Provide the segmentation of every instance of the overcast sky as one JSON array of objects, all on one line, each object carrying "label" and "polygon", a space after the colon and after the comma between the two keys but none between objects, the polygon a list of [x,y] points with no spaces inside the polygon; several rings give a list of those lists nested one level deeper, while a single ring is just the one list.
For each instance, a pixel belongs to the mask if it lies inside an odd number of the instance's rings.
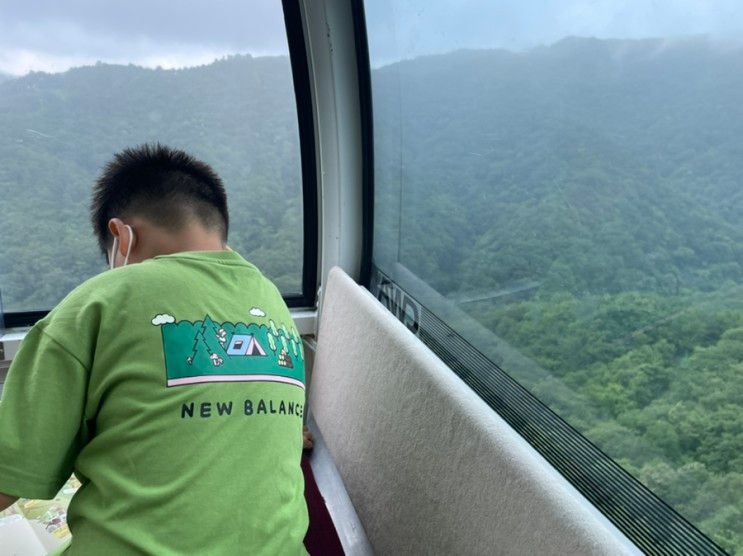
[{"label": "overcast sky", "polygon": [[[146,66],[179,67],[201,64],[230,53],[286,54],[286,41],[280,1],[271,0],[0,0],[0,71],[20,75],[31,71],[64,71],[70,67],[102,61],[113,63],[133,63]],[[591,36],[606,38],[674,37],[703,34],[726,39],[743,40],[743,0],[368,0],[366,6],[373,64],[378,65],[402,58],[463,48],[499,47],[519,50],[543,44],[550,44],[566,36]]]},{"label": "overcast sky", "polygon": [[218,57],[233,53],[286,54],[287,49],[281,1],[271,0],[0,0],[0,71],[20,75],[32,70],[61,71],[70,67],[102,61],[114,63],[133,63],[150,67],[180,67],[210,62]]},{"label": "overcast sky", "polygon": [[[567,36],[607,38],[674,38],[701,34],[724,40],[743,41],[743,0],[447,0],[375,0],[366,2],[367,25],[370,29],[370,49],[373,66],[399,59],[466,48],[504,48],[512,50],[522,50],[545,44],[551,44]],[[394,27],[383,22],[391,18],[398,22]]]}]

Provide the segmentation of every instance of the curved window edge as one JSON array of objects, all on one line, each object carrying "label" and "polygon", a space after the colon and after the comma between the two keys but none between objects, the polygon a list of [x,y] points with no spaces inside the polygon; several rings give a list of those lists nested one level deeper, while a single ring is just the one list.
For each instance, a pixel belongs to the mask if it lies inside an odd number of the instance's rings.
[{"label": "curved window edge", "polygon": [[373,274],[373,265],[372,261],[373,251],[374,221],[374,148],[373,107],[371,77],[371,69],[364,6],[363,0],[351,0],[355,40],[361,133],[362,163],[362,241],[361,262],[359,276],[359,283],[366,288],[370,287]]},{"label": "curved window edge", "polygon": [[299,0],[282,0],[296,102],[301,158],[303,205],[303,250],[302,291],[300,296],[283,296],[289,308],[306,307],[314,307],[316,302],[318,267],[318,201],[317,168],[314,121],[314,113],[306,41]]}]

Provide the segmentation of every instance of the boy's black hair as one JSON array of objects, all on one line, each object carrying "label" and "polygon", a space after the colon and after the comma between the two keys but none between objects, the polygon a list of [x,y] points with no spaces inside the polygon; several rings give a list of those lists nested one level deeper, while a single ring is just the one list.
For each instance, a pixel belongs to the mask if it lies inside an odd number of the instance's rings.
[{"label": "boy's black hair", "polygon": [[228,234],[229,220],[225,190],[221,180],[211,167],[186,153],[157,143],[128,148],[116,154],[113,160],[107,164],[93,189],[91,208],[92,225],[100,247],[105,255],[113,240],[108,228],[108,221],[112,218],[143,217],[160,227],[175,231],[179,230],[190,221],[196,220],[210,229],[219,229],[225,242]]}]

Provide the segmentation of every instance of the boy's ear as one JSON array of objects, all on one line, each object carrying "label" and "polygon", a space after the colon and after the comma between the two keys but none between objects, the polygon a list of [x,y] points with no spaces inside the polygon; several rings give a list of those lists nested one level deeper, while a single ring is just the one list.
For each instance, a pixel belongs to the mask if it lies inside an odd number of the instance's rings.
[{"label": "boy's ear", "polygon": [[125,256],[129,247],[130,235],[127,230],[126,225],[120,218],[111,218],[108,223],[108,227],[109,231],[114,237],[118,237],[119,240],[118,245],[118,250],[122,257]]}]

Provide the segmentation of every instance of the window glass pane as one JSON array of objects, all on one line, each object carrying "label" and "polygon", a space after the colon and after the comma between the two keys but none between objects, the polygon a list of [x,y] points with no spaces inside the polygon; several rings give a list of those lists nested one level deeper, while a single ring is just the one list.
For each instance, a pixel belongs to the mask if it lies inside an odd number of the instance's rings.
[{"label": "window glass pane", "polygon": [[0,277],[0,291],[6,312],[50,309],[78,283],[106,268],[93,237],[88,215],[89,194],[97,174],[113,153],[127,146],[156,141],[185,150],[213,166],[227,187],[231,221],[230,246],[264,271],[287,295],[301,292],[303,229],[301,169],[296,108],[281,1],[196,1],[177,5],[162,0],[103,3],[87,0],[61,2],[7,0],[0,7]]},{"label": "window glass pane", "polygon": [[579,0],[528,2],[457,2],[412,0],[365,2],[371,66],[374,115],[375,191],[374,265],[726,550],[743,553],[743,196],[743,12],[737,2],[586,2]]}]

